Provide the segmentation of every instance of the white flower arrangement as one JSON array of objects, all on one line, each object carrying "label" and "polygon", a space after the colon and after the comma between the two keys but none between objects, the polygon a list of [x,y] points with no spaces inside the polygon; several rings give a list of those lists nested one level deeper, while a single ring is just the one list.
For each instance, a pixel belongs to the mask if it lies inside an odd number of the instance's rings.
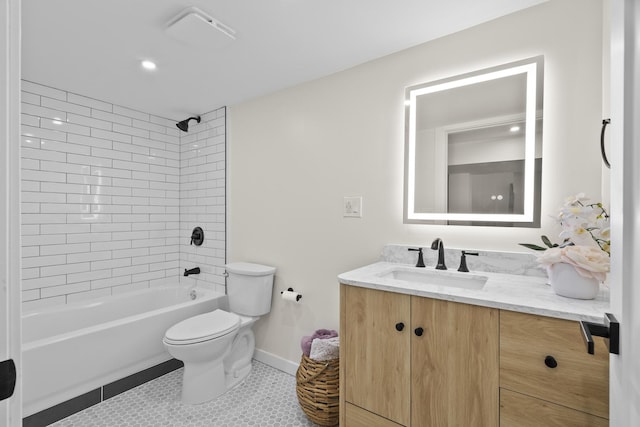
[{"label": "white flower arrangement", "polygon": [[584,277],[597,279],[600,282],[604,282],[609,271],[609,256],[601,250],[593,246],[573,245],[566,245],[568,246],[550,248],[539,255],[537,261],[542,265],[546,267],[561,262],[572,265],[579,274]]},{"label": "white flower arrangement", "polygon": [[572,265],[581,276],[589,278],[594,278],[601,282],[605,281],[610,263],[610,230],[609,215],[601,203],[588,203],[588,199],[583,192],[574,196],[567,198],[564,205],[560,210],[556,218],[563,229],[559,236],[565,240],[560,245],[552,243],[546,236],[542,236],[542,240],[546,247],[529,244],[520,244],[528,248],[539,251],[544,251],[538,257],[538,262],[545,267],[561,262]]},{"label": "white flower arrangement", "polygon": [[589,199],[582,192],[577,195],[567,198],[565,204],[558,214],[557,218],[563,229],[559,236],[574,243],[576,245],[591,245],[596,244],[598,248],[608,255],[610,254],[610,226],[609,215],[601,203],[587,203]]}]

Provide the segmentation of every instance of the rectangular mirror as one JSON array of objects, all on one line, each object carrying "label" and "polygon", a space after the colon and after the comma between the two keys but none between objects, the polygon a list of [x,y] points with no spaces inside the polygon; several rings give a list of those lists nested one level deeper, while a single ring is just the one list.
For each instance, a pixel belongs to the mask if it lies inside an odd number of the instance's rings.
[{"label": "rectangular mirror", "polygon": [[540,227],[540,198],[542,151],[543,56],[529,59],[407,88],[405,100],[405,194],[404,223],[426,223],[435,224]]}]

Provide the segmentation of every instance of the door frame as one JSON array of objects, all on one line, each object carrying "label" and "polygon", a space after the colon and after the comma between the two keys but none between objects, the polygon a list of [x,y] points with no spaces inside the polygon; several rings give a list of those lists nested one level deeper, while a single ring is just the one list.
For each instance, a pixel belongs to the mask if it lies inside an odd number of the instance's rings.
[{"label": "door frame", "polygon": [[18,426],[22,425],[21,382],[21,302],[20,298],[21,270],[20,229],[20,81],[20,5],[20,0],[3,0],[0,12],[2,41],[0,51],[0,99],[4,101],[0,105],[0,164],[2,169],[0,181],[0,222],[1,226],[0,237],[0,329],[0,360],[13,359],[17,366],[17,380],[14,396],[0,403],[0,423],[9,426]]},{"label": "door frame", "polygon": [[637,309],[640,305],[640,265],[638,261],[640,254],[640,179],[640,123],[636,120],[640,113],[640,82],[637,77],[640,72],[640,4],[635,0],[612,0],[611,5],[611,74],[610,78],[611,100],[611,179],[610,183],[611,199],[611,232],[612,248],[610,281],[611,285],[611,310],[620,322],[620,354],[610,356],[610,422],[612,426],[637,426],[640,421],[640,343],[634,336],[640,332],[640,313]]}]

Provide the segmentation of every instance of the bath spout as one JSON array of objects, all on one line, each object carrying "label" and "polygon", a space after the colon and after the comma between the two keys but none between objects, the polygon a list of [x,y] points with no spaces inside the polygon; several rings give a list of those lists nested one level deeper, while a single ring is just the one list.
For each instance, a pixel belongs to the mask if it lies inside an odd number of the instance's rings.
[{"label": "bath spout", "polygon": [[195,268],[187,270],[188,269],[185,269],[184,276],[188,276],[194,274],[200,274],[200,269],[199,267],[195,267]]}]

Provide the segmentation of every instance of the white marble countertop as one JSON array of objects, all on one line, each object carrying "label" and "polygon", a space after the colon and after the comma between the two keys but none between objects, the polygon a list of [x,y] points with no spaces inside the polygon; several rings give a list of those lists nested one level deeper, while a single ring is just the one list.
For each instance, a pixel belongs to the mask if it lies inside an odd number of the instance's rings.
[{"label": "white marble countertop", "polygon": [[488,277],[483,289],[475,290],[397,280],[381,276],[397,266],[418,270],[432,270],[437,273],[433,267],[419,268],[399,263],[379,262],[341,274],[337,277],[341,283],[349,285],[451,301],[564,319],[573,320],[584,320],[603,324],[604,313],[609,310],[609,290],[602,285],[598,296],[592,300],[580,300],[557,296],[546,282],[547,278],[520,275],[478,271],[467,273],[459,273],[453,269],[454,274],[466,274]]}]

